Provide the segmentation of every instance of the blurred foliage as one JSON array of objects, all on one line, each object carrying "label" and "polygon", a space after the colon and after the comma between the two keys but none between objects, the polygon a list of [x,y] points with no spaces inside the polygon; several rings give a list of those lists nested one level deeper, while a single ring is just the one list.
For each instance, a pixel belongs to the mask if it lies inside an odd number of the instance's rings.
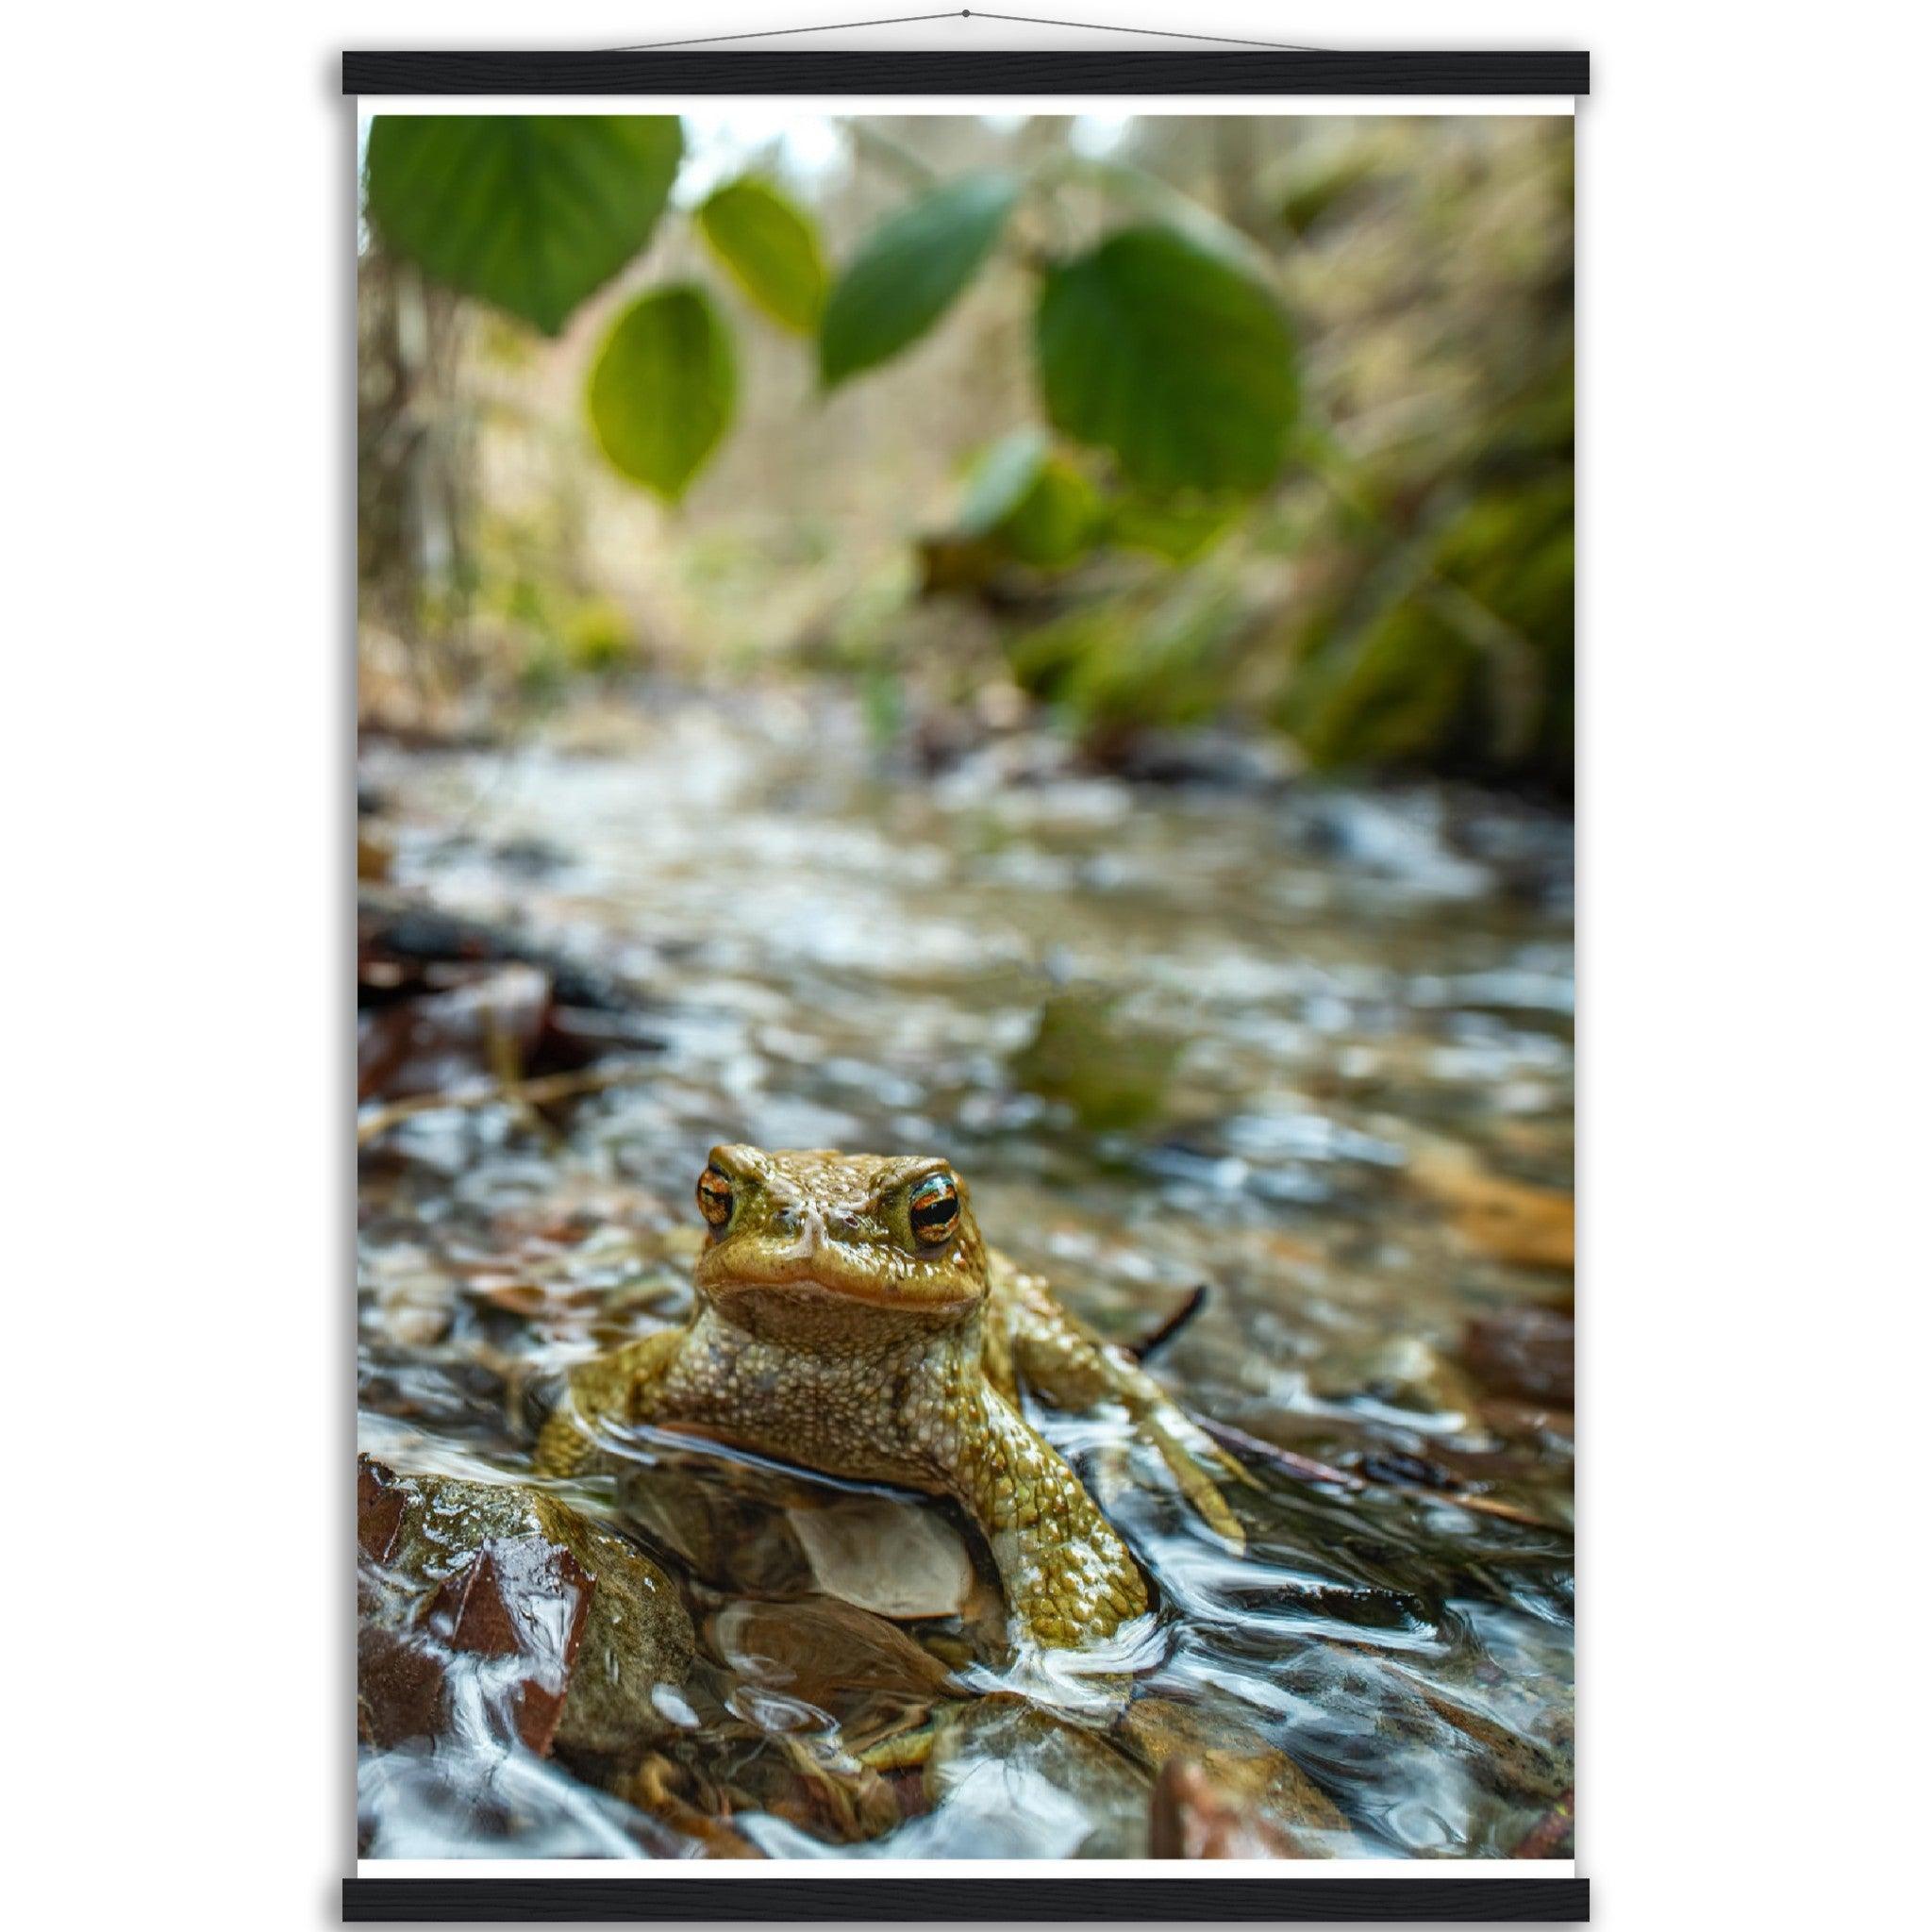
[{"label": "blurred foliage", "polygon": [[1286,322],[1277,302],[1264,287],[1176,230],[1138,226],[1113,234],[1091,252],[1050,267],[1041,294],[1035,332],[1046,410],[1055,426],[1072,439],[1110,452],[1126,482],[1158,497],[1192,489],[1252,493],[1265,489],[1279,474],[1294,412],[1294,365]]},{"label": "blurred foliage", "polygon": [[725,430],[735,407],[737,377],[729,336],[707,291],[695,285],[678,285],[647,293],[625,310],[608,335],[592,371],[589,399],[591,417],[604,452],[618,470],[674,502],[681,496]]},{"label": "blurred foliage", "polygon": [[1004,175],[972,175],[921,198],[871,235],[833,287],[821,325],[818,361],[822,380],[828,388],[890,359],[926,333],[963,291],[992,250],[1018,194],[1018,184]]},{"label": "blurred foliage", "polygon": [[816,332],[825,298],[827,275],[815,228],[808,216],[771,183],[745,175],[714,192],[699,209],[697,219],[705,236],[727,270],[766,314],[789,329],[807,336]]},{"label": "blurred foliage", "polygon": [[[834,123],[849,161],[802,175],[773,144],[682,192],[708,137],[668,117],[377,117],[367,144],[360,458],[364,606],[416,686],[459,687],[485,657],[515,666],[520,690],[652,657],[657,635],[697,632],[721,666],[788,657],[858,676],[875,722],[980,702],[991,677],[1103,734],[1214,720],[1280,729],[1321,767],[1428,767],[1568,789],[1574,724],[1571,125],[1567,120],[1135,118],[1098,148],[1049,116],[1000,127],[970,116]],[[578,458],[588,441],[622,476],[677,505],[715,468],[730,469],[708,512],[669,537],[648,579],[620,562],[637,528]],[[548,532],[521,549],[490,531],[490,506],[513,499]],[[529,327],[562,337],[585,409],[570,408],[571,368],[531,358]],[[783,343],[804,338],[817,403],[784,375]],[[604,610],[608,648],[573,645],[575,607]],[[918,567],[909,575],[880,548],[910,538]],[[844,400],[878,385],[892,393],[883,409]],[[950,507],[908,469],[954,484]],[[547,575],[545,598],[507,594]]]},{"label": "blurred foliage", "polygon": [[675,117],[391,115],[378,118],[370,134],[366,198],[371,220],[396,250],[450,287],[485,298],[554,336],[579,304],[610,278],[645,245],[669,196],[683,149]]}]

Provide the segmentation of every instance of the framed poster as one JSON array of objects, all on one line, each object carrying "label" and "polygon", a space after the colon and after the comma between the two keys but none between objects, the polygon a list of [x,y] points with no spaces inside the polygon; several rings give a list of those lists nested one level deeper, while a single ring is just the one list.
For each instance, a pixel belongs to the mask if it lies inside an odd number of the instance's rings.
[{"label": "framed poster", "polygon": [[358,119],[358,1836],[348,1919],[1580,1919],[1572,1684],[1573,136],[1584,56],[1236,53],[926,54],[348,54]]}]

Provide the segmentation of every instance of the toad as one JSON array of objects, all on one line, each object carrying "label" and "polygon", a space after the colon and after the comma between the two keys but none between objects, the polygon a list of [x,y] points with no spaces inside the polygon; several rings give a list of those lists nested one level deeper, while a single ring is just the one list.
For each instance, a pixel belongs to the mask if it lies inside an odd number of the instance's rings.
[{"label": "toad", "polygon": [[603,1452],[612,1424],[649,1424],[710,1437],[837,1477],[878,1481],[957,1500],[985,1535],[1019,1633],[1043,1648],[1070,1648],[1107,1635],[1148,1609],[1147,1586],[1136,1563],[1072,1469],[1022,1415],[1021,1391],[1061,1410],[1121,1404],[1141,1439],[1157,1450],[1187,1500],[1218,1536],[1238,1546],[1242,1534],[1218,1482],[1243,1474],[1124,1352],[1102,1341],[1058,1304],[1045,1282],[985,1245],[963,1181],[944,1158],[715,1147],[695,1190],[708,1238],[695,1266],[693,1309],[685,1326],[652,1335],[581,1365],[537,1442],[537,1467],[553,1475],[580,1472]]}]

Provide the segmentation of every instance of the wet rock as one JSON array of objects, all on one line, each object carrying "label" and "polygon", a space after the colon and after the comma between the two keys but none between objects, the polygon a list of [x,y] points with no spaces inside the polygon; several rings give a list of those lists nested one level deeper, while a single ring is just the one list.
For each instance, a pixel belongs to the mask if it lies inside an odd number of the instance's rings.
[{"label": "wet rock", "polygon": [[986,1843],[998,1842],[1002,1856],[1046,1857],[1137,1857],[1146,1856],[1148,1801],[1151,1785],[1147,1773],[1094,1732],[1058,1720],[1038,1707],[1003,1694],[952,1708],[937,1733],[925,1769],[924,1788],[934,1814],[921,1821],[920,1856],[983,1856]]},{"label": "wet rock", "polygon": [[1419,1336],[1399,1334],[1374,1336],[1333,1348],[1308,1374],[1309,1391],[1327,1400],[1361,1400],[1424,1417],[1473,1421],[1479,1414],[1479,1395],[1461,1370]]},{"label": "wet rock", "polygon": [[1128,732],[1109,743],[1089,741],[1089,756],[1122,777],[1146,784],[1256,792],[1279,788],[1294,776],[1298,760],[1290,747],[1278,740],[1240,732],[1200,727],[1189,730],[1145,728]]},{"label": "wet rock", "polygon": [[1377,1727],[1390,1735],[1424,1744],[1438,1761],[1452,1758],[1462,1762],[1478,1787],[1516,1806],[1553,1807],[1573,1796],[1574,1753],[1567,1736],[1542,1737],[1528,1735],[1468,1702],[1416,1680],[1409,1698],[1393,1704],[1379,1717]]},{"label": "wet rock", "polygon": [[1128,1130],[1144,1124],[1161,1113],[1179,1054],[1179,1041],[1132,1025],[1117,1015],[1111,1001],[1089,991],[1072,991],[1052,995],[1044,1004],[1031,1039],[1013,1058],[1012,1071],[1018,1086],[1041,1097],[1066,1104],[1090,1131]]},{"label": "wet rock", "polygon": [[822,1508],[789,1510],[790,1524],[806,1555],[819,1590],[885,1618],[910,1620],[963,1614],[974,1595],[978,1577],[962,1536],[937,1510],[915,1503],[866,1497],[844,1499]]},{"label": "wet rock", "polygon": [[1268,1818],[1253,1815],[1241,1795],[1223,1789],[1200,1764],[1179,1757],[1169,1760],[1157,1775],[1149,1808],[1148,1857],[1155,1858],[1221,1859],[1295,1858],[1317,1856],[1290,1832]]},{"label": "wet rock", "polygon": [[431,1347],[446,1336],[453,1322],[457,1290],[450,1274],[419,1247],[405,1244],[371,1257],[365,1268],[366,1279],[375,1316],[386,1340],[399,1349],[414,1349]]},{"label": "wet rock", "polygon": [[559,1548],[540,1533],[520,1537],[500,1537],[483,1544],[467,1567],[445,1579],[431,1601],[425,1622],[429,1632],[451,1650],[487,1658],[514,1658],[522,1668],[514,1697],[515,1725],[526,1745],[546,1756],[557,1739],[572,1672],[578,1658],[592,1590],[591,1579],[566,1548]]},{"label": "wet rock", "polygon": [[378,1564],[388,1564],[396,1550],[410,1493],[386,1466],[363,1456],[358,1463],[358,1539],[360,1551]]},{"label": "wet rock", "polygon": [[1517,1844],[1510,1856],[1519,1858],[1559,1858],[1574,1857],[1574,1789],[1567,1790],[1543,1814]]},{"label": "wet rock", "polygon": [[660,1690],[685,1681],[695,1653],[692,1627],[667,1576],[630,1544],[540,1491],[428,1475],[403,1475],[365,1457],[358,1463],[358,1727],[365,1740],[381,1746],[441,1733],[472,1698],[485,1724],[536,1751],[596,1758],[628,1756],[670,1728],[659,1704]]},{"label": "wet rock", "polygon": [[1291,795],[1285,822],[1291,837],[1307,851],[1332,858],[1370,875],[1394,882],[1419,896],[1455,901],[1480,898],[1494,884],[1489,867],[1457,849],[1447,798],[1435,791],[1418,789],[1374,793],[1357,791],[1307,791]]},{"label": "wet rock", "polygon": [[[846,1750],[875,1762],[892,1763],[908,1751],[916,1761],[922,1727],[948,1684],[949,1669],[885,1620],[827,1597],[783,1605],[741,1602],[726,1606],[710,1620],[707,1630],[714,1652],[746,1689],[778,1692],[789,1705],[826,1714]],[[757,1708],[734,1691],[734,1707],[757,1713]],[[889,1745],[883,1761],[873,1755]]]},{"label": "wet rock", "polygon": [[1230,1712],[1165,1698],[1145,1696],[1129,1707],[1119,1726],[1124,1744],[1158,1774],[1150,1814],[1150,1856],[1173,1857],[1290,1857],[1332,1856],[1336,1839],[1348,1831],[1346,1821],[1324,1792],[1288,1756]]},{"label": "wet rock", "polygon": [[1461,1352],[1464,1361],[1487,1389],[1532,1404],[1565,1411],[1574,1407],[1575,1327],[1574,1318],[1531,1305],[1472,1320],[1465,1328]]}]

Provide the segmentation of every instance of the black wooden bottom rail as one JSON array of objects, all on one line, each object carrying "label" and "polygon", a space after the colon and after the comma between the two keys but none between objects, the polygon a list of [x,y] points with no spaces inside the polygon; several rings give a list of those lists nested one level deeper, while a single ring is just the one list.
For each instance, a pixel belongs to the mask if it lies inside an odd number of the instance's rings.
[{"label": "black wooden bottom rail", "polygon": [[347,1923],[440,1923],[697,1921],[777,1922],[859,1920],[1040,1923],[1114,1920],[1335,1923],[1583,1923],[1589,1918],[1587,1880],[1555,1878],[1054,1878],[920,1879],[841,1877],[805,1879],[586,1878],[362,1877],[345,1880],[343,1916]]}]

